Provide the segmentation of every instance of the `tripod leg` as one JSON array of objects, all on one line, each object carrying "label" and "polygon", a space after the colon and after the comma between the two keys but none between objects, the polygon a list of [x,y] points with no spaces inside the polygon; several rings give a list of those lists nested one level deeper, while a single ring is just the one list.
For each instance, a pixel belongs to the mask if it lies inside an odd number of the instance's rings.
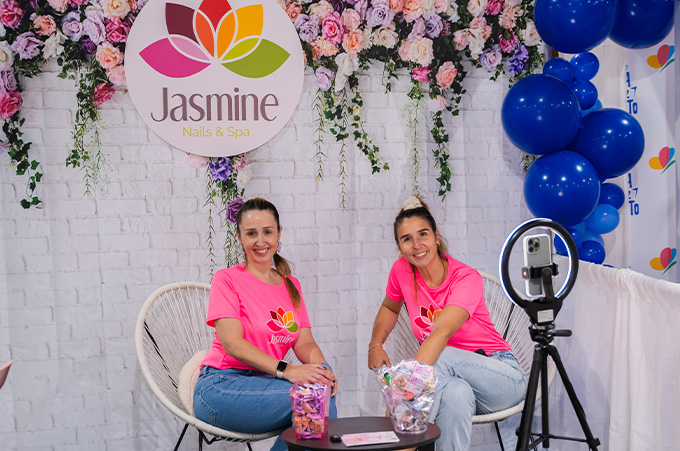
[{"label": "tripod leg", "polygon": [[547,354],[544,352],[541,364],[541,377],[542,409],[542,435],[546,437],[543,443],[543,448],[549,448],[550,444],[549,439],[549,419],[548,378],[548,361]]},{"label": "tripod leg", "polygon": [[542,353],[538,344],[534,349],[533,359],[522,416],[520,421],[519,434],[516,451],[527,451],[531,437],[531,430],[535,404],[541,368]]},{"label": "tripod leg", "polygon": [[555,363],[558,371],[578,419],[586,438],[590,450],[597,450],[597,446],[600,445],[599,439],[595,438],[592,433],[586,420],[585,413],[577,397],[574,389],[569,379],[556,347],[552,345],[548,347],[548,352]]}]

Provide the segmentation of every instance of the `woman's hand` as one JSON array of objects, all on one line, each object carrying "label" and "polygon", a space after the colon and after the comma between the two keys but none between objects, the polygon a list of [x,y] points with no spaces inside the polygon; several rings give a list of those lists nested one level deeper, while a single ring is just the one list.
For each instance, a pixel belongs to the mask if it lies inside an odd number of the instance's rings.
[{"label": "woman's hand", "polygon": [[301,365],[288,365],[288,366],[282,376],[291,383],[318,382],[331,382],[332,391],[332,397],[337,393],[337,380],[332,370],[325,365],[317,364],[303,364]]},{"label": "woman's hand", "polygon": [[368,365],[369,369],[377,369],[383,366],[391,366],[389,358],[387,354],[384,350],[382,346],[376,346],[371,348],[368,352]]}]

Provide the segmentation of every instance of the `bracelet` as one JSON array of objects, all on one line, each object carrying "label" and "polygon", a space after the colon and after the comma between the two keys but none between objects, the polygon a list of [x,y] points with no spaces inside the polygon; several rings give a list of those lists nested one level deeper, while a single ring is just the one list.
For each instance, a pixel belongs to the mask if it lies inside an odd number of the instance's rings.
[{"label": "bracelet", "polygon": [[369,347],[368,349],[369,353],[371,349],[372,350],[374,348],[378,347],[382,347],[382,345],[380,344],[376,345],[374,345]]},{"label": "bracelet", "polygon": [[332,371],[333,371],[332,367],[327,363],[326,362],[322,362],[319,364],[327,367]]}]

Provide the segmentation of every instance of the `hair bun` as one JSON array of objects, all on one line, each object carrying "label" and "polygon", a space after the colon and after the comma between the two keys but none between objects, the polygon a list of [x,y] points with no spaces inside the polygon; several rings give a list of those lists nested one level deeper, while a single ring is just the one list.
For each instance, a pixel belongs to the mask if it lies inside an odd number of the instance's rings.
[{"label": "hair bun", "polygon": [[414,196],[411,196],[405,200],[402,206],[402,210],[404,211],[413,209],[423,207],[423,205],[421,201],[418,197]]}]

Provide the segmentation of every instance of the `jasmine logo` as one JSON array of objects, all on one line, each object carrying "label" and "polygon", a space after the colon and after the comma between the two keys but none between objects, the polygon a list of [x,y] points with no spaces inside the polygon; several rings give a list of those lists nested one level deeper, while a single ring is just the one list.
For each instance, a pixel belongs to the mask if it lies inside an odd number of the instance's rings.
[{"label": "jasmine logo", "polygon": [[264,0],[157,0],[146,5],[135,21],[126,45],[126,76],[131,97],[142,119],[156,134],[169,143],[190,153],[213,157],[233,156],[259,147],[275,136],[286,124],[295,111],[302,89],[304,67],[303,54],[297,33],[286,13],[277,3]]}]

